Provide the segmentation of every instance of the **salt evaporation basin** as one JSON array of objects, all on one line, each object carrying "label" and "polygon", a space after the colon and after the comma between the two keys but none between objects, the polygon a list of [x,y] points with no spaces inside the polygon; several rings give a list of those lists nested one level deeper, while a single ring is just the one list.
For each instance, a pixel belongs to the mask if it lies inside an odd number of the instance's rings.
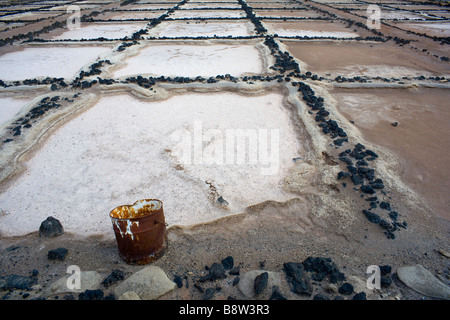
[{"label": "salt evaporation basin", "polygon": [[20,113],[20,112],[23,108],[31,99],[27,99],[12,97],[0,97],[0,126],[8,124],[10,120],[11,120]]},{"label": "salt evaporation basin", "polygon": [[176,10],[170,17],[175,19],[182,18],[235,18],[246,17],[246,12],[239,10],[215,10],[217,11],[211,10]]},{"label": "salt evaporation basin", "polygon": [[360,35],[356,32],[348,32],[344,24],[325,22],[310,22],[312,21],[302,22],[295,21],[287,22],[279,22],[265,21],[264,25],[270,34],[277,34],[278,36],[293,37],[324,37],[347,38],[354,38]]},{"label": "salt evaporation basin", "polygon": [[157,45],[155,44],[144,48],[136,55],[125,60],[125,66],[114,72],[114,77],[130,76],[144,73],[155,75],[195,77],[198,76],[210,76],[230,74],[236,76],[246,73],[260,73],[264,72],[262,62],[259,56],[259,51],[255,46],[249,45],[204,45],[200,46],[190,45]]},{"label": "salt evaporation basin", "polygon": [[84,47],[69,47],[30,47],[23,50],[9,53],[0,56],[0,79],[6,81],[10,81],[30,79],[41,77],[53,77],[69,79],[74,77],[85,65],[91,62],[95,62],[99,56],[111,50],[111,48],[98,46]]},{"label": "salt evaporation basin", "polygon": [[[192,225],[243,211],[245,207],[268,200],[285,201],[296,196],[281,189],[283,178],[293,164],[293,159],[303,153],[303,147],[296,134],[289,111],[283,105],[283,94],[269,93],[259,96],[246,96],[233,93],[215,93],[175,95],[164,101],[151,102],[137,99],[125,94],[103,97],[88,110],[60,127],[26,163],[26,172],[0,195],[0,234],[7,236],[23,235],[38,230],[40,223],[49,216],[59,219],[67,232],[85,236],[96,234],[113,237],[108,214],[115,206],[133,203],[139,199],[154,198],[163,201],[167,225]],[[227,132],[240,129],[247,130],[258,135],[259,143],[266,141],[265,148],[261,149],[270,158],[258,157],[256,165],[250,159],[250,143],[244,153],[239,153],[238,141],[228,140]],[[191,138],[193,154],[190,158],[183,152],[187,138]],[[212,155],[220,155],[219,148],[223,147],[223,163],[212,159]],[[229,143],[235,147],[230,149],[223,146]],[[238,160],[241,154],[245,155],[244,162]],[[234,157],[233,161],[228,160],[230,155]],[[229,204],[219,200],[219,196]]]},{"label": "salt evaporation basin", "polygon": [[253,34],[252,28],[250,27],[249,23],[240,21],[229,22],[219,21],[200,21],[170,21],[163,22],[154,28],[150,29],[149,36],[158,37],[210,37],[217,36],[224,37],[231,36],[235,37],[240,36],[249,36]]},{"label": "salt evaporation basin", "polygon": [[67,31],[60,35],[52,37],[52,40],[70,40],[93,39],[103,38],[110,39],[121,39],[125,37],[130,37],[133,33],[142,29],[146,27],[145,23],[138,24],[132,23],[133,24],[121,23],[99,23],[95,24],[83,25],[81,28]]}]

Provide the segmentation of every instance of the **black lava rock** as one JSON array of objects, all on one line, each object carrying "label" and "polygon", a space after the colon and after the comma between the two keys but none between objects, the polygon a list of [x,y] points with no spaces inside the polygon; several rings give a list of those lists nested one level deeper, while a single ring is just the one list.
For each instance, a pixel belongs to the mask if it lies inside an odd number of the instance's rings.
[{"label": "black lava rock", "polygon": [[69,251],[65,248],[59,248],[52,250],[48,251],[48,259],[51,260],[55,260],[64,261],[65,258],[68,252]]},{"label": "black lava rock", "polygon": [[391,207],[389,202],[384,202],[384,201],[380,203],[380,208],[383,209],[390,211],[391,211]]},{"label": "black lava rock", "polygon": [[229,271],[229,274],[232,275],[239,275],[240,273],[240,266],[237,266],[235,267]]},{"label": "black lava rock", "polygon": [[79,294],[79,300],[102,300],[104,296],[104,292],[103,291],[98,289],[99,290],[87,290]]},{"label": "black lava rock", "polygon": [[397,221],[398,217],[398,212],[394,211],[393,211],[389,213],[389,217],[390,217],[392,221]]},{"label": "black lava rock", "polygon": [[381,287],[385,288],[391,285],[392,281],[391,277],[387,275],[383,275],[380,277],[380,281]]},{"label": "black lava rock", "polygon": [[366,210],[363,210],[363,213],[370,222],[375,223],[380,223],[381,219],[379,215],[370,211]]},{"label": "black lava rock", "polygon": [[316,281],[322,281],[326,276],[330,275],[330,282],[335,283],[344,279],[344,274],[340,272],[337,267],[330,258],[320,257],[309,257],[302,263],[306,272],[313,272],[312,279]]},{"label": "black lava rock", "polygon": [[264,272],[262,273],[256,277],[255,276],[254,285],[254,291],[256,295],[260,294],[261,293],[266,289],[268,282],[268,273],[266,272]]},{"label": "black lava rock", "polygon": [[234,265],[234,261],[233,257],[229,256],[227,257],[226,258],[222,260],[222,266],[223,266],[225,270],[229,270],[233,269]]},{"label": "black lava rock", "polygon": [[223,266],[222,265],[217,263],[213,263],[209,269],[209,275],[211,280],[213,281],[218,279],[222,279],[226,278],[225,270]]},{"label": "black lava rock", "polygon": [[337,179],[340,180],[346,177],[349,177],[350,175],[351,174],[342,171],[338,173]]},{"label": "black lava rock", "polygon": [[287,262],[283,264],[283,269],[286,275],[286,279],[291,286],[291,290],[295,293],[312,296],[312,287],[309,279],[305,272],[304,268],[302,263]]},{"label": "black lava rock", "polygon": [[282,295],[279,291],[278,287],[274,285],[273,290],[271,297],[270,296],[269,300],[287,300],[287,298]]},{"label": "black lava rock", "polygon": [[371,184],[372,188],[375,189],[384,189],[384,185],[383,183],[375,182]]},{"label": "black lava rock", "polygon": [[384,266],[379,266],[381,275],[386,275],[391,273],[392,269],[392,267],[388,265],[382,265]]},{"label": "black lava rock", "polygon": [[354,289],[354,287],[349,283],[345,283],[339,287],[338,291],[340,294],[349,295],[353,293]]},{"label": "black lava rock", "polygon": [[363,185],[361,186],[361,190],[363,193],[370,194],[374,194],[375,192],[375,190],[369,185]]},{"label": "black lava rock", "polygon": [[121,270],[115,269],[117,270],[113,270],[111,274],[106,278],[104,280],[102,283],[105,287],[107,287],[116,283],[119,281],[124,279],[125,275]]},{"label": "black lava rock", "polygon": [[179,289],[180,288],[183,286],[183,281],[182,277],[178,276],[180,275],[176,275],[175,274],[174,281]]},{"label": "black lava rock", "polygon": [[313,298],[313,300],[331,300],[328,297],[322,294],[316,294]]},{"label": "black lava rock", "polygon": [[46,220],[41,223],[39,230],[39,236],[42,237],[56,237],[61,235],[64,234],[64,229],[60,222],[60,221],[55,218],[50,216]]},{"label": "black lava rock", "polygon": [[333,270],[330,274],[330,281],[331,283],[335,283],[340,282],[345,280],[345,274],[337,270]]},{"label": "black lava rock", "polygon": [[207,288],[205,291],[205,292],[203,296],[203,300],[211,300],[214,296],[216,289],[214,288]]},{"label": "black lava rock", "polygon": [[363,180],[360,176],[356,174],[352,174],[351,177],[351,179],[354,185],[356,185],[363,184]]},{"label": "black lava rock", "polygon": [[33,285],[37,283],[37,279],[34,277],[24,276],[13,274],[9,274],[4,277],[0,277],[0,291],[5,290],[13,290],[15,289],[20,290],[30,290]]},{"label": "black lava rock", "polygon": [[359,293],[354,295],[352,299],[353,300],[367,300],[366,294],[365,292],[361,292]]}]

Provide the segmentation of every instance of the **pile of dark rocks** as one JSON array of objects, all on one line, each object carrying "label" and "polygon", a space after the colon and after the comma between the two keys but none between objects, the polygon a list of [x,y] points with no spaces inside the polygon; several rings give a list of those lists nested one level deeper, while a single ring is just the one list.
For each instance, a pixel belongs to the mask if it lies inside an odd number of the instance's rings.
[{"label": "pile of dark rocks", "polygon": [[[367,195],[370,196],[364,200],[369,203],[370,207],[366,210],[362,211],[365,217],[371,222],[379,225],[387,237],[391,239],[395,239],[394,232],[402,228],[406,228],[407,224],[404,220],[401,224],[398,220],[400,214],[391,208],[390,202],[386,201],[380,201],[375,194],[379,192],[386,197],[385,186],[383,180],[375,177],[375,170],[369,167],[369,162],[376,160],[379,156],[370,149],[366,149],[364,145],[359,143],[352,149],[347,149],[339,154],[339,160],[347,165],[345,171],[340,171],[336,179],[344,181],[348,179],[362,192],[361,196]],[[372,211],[379,208],[388,212],[389,222]]]},{"label": "pile of dark rocks", "polygon": [[40,101],[38,105],[31,109],[27,114],[13,122],[11,127],[7,127],[9,134],[10,138],[5,139],[2,143],[9,143],[14,141],[14,137],[17,137],[23,134],[23,130],[31,128],[34,123],[48,112],[52,110],[58,109],[63,106],[62,102],[74,102],[74,99],[80,95],[75,93],[71,99],[67,98],[68,97],[62,98],[59,96],[49,96],[45,97]]},{"label": "pile of dark rocks", "polygon": [[[351,181],[357,190],[361,191],[361,197],[370,196],[365,200],[371,204],[367,210],[363,210],[363,214],[370,222],[378,224],[389,239],[395,239],[394,232],[407,227],[407,223],[398,221],[399,214],[391,208],[390,202],[384,201],[380,201],[376,195],[379,191],[383,196],[387,196],[384,183],[382,179],[376,177],[374,168],[370,168],[369,163],[377,159],[379,155],[358,142],[353,149],[349,148],[339,154],[339,160],[345,164],[347,170],[338,172],[337,181],[343,181],[342,185],[346,188],[347,180]],[[317,96],[310,86],[302,82],[293,82],[292,85],[299,87],[298,91],[302,93],[302,97],[305,102],[312,110],[308,112],[315,115],[315,120],[322,129],[323,133],[328,135],[333,139],[333,144],[337,149],[349,142],[346,132],[341,128],[335,120],[329,118],[329,113],[324,106],[324,99]],[[388,218],[384,219],[372,211],[378,207],[378,203],[381,209],[389,212]],[[389,223],[386,219],[390,219]]]},{"label": "pile of dark rocks", "polygon": [[[31,299],[36,300],[44,300],[48,297],[43,296],[37,297],[34,286],[38,284],[38,279],[39,271],[33,268],[29,275],[6,274],[0,277],[0,291],[8,291],[2,298],[3,300],[11,299],[13,293],[18,292],[23,299],[27,299],[34,291],[34,298],[32,295]],[[59,220],[50,216],[42,222],[39,228],[39,238],[55,238],[64,235],[64,228]],[[77,294],[66,294],[62,299],[69,300],[74,300],[78,297],[78,300],[116,300],[114,294],[105,295],[104,290],[99,289],[93,290],[86,290]],[[65,260],[69,252],[68,248],[61,247],[47,251],[47,260],[56,263],[61,262]],[[114,269],[101,283],[104,289],[114,285],[125,278],[125,273],[118,269]],[[16,246],[6,248],[6,251],[15,251],[21,247]],[[13,299],[18,295],[16,294]],[[56,299],[59,297],[53,297]]]},{"label": "pile of dark rocks", "polygon": [[120,5],[121,6],[131,5],[139,1],[140,0],[125,0],[121,2]]},{"label": "pile of dark rocks", "polygon": [[[354,292],[354,288],[350,283],[346,282],[346,276],[329,257],[310,257],[301,262],[287,262],[283,264],[283,271],[291,292],[306,298],[308,297],[314,300],[331,300],[331,298],[324,293],[316,293],[322,291],[322,282],[327,281],[337,287],[337,293],[341,295],[336,295],[334,299],[339,300],[343,300],[352,296],[352,300],[366,300],[366,294],[363,292]],[[222,280],[232,276],[232,285],[235,286],[240,282],[240,266],[235,266],[233,257],[229,256],[219,262],[215,262],[210,266],[205,266],[207,274],[194,279],[194,287],[201,293],[204,300],[209,300],[213,298],[216,292],[222,291],[220,283],[215,280]],[[254,279],[254,290],[255,294],[260,293],[266,289],[268,284],[268,272],[263,272]],[[173,280],[177,285],[178,288],[189,287],[188,276],[175,275]],[[277,286],[273,286],[269,300],[287,300],[287,298],[282,294]],[[391,282],[387,273],[383,273],[384,278],[383,285],[385,287],[389,286]],[[214,282],[214,287],[206,288],[210,282]],[[229,295],[228,300],[235,300],[235,297]],[[391,267],[385,265],[383,270]],[[264,263],[260,266],[264,268]]]},{"label": "pile of dark rocks", "polygon": [[315,120],[318,124],[318,126],[322,128],[322,132],[329,135],[333,139],[333,144],[338,147],[342,146],[346,142],[348,142],[347,133],[343,129],[339,127],[338,123],[334,120],[329,118],[329,113],[324,106],[324,99],[321,97],[317,97],[314,91],[310,86],[303,82],[293,82],[292,85],[299,87],[298,91],[301,92],[303,101],[311,108],[311,114],[315,114],[312,111],[316,111],[315,115]]},{"label": "pile of dark rocks", "polygon": [[265,35],[267,31],[264,27],[259,19],[253,12],[252,7],[251,7],[243,0],[238,0],[238,1],[242,8],[246,13],[247,14],[247,18],[254,24],[256,34],[261,35]]},{"label": "pile of dark rocks", "polygon": [[282,74],[289,71],[293,72],[296,74],[300,75],[300,68],[298,64],[294,59],[288,52],[284,52],[280,50],[279,45],[275,42],[274,38],[270,36],[266,36],[264,43],[269,49],[271,53],[275,58],[275,64],[272,66],[270,68],[279,72]]},{"label": "pile of dark rocks", "polygon": [[134,45],[139,44],[139,42],[135,41],[131,41],[133,42],[124,42],[115,50],[119,52],[126,50],[126,48]]}]

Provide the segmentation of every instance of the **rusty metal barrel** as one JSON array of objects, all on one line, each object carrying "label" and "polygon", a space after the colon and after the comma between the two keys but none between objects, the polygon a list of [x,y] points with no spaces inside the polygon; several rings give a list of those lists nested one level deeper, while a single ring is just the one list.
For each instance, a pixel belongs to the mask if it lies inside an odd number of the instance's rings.
[{"label": "rusty metal barrel", "polygon": [[165,220],[162,201],[155,199],[145,199],[136,201],[133,205],[124,205],[117,207],[110,212],[110,216],[118,247],[120,257],[128,263],[133,264],[148,264],[159,258],[164,252],[167,246],[167,237]]}]

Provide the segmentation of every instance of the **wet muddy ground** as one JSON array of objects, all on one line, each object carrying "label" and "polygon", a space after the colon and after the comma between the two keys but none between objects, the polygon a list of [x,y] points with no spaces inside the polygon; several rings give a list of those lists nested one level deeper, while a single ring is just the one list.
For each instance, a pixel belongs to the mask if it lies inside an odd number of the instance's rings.
[{"label": "wet muddy ground", "polygon": [[[240,275],[255,268],[279,273],[284,280],[285,262],[302,262],[309,257],[329,257],[355,288],[355,293],[366,292],[368,299],[428,299],[405,286],[394,273],[398,266],[421,264],[447,285],[450,279],[448,257],[441,252],[449,252],[449,133],[449,56],[447,5],[401,1],[189,1],[125,1],[32,1],[25,3],[4,2],[0,8],[0,237],[0,278],[12,274],[34,277],[38,285],[31,289],[0,291],[2,299],[78,299],[76,294],[47,295],[45,290],[73,264],[85,271],[96,271],[106,275],[119,268],[128,276],[143,268],[121,261],[108,214],[113,208],[145,198],[163,198],[169,245],[164,255],[153,263],[180,285],[159,299],[204,299],[207,291],[217,300],[247,298],[235,284]],[[245,128],[250,142],[253,136],[274,158],[253,162],[251,145],[245,151],[245,157],[226,163],[225,132]],[[317,296],[353,298],[338,291],[336,284],[312,277],[312,292],[306,295],[293,292],[287,281],[281,280],[276,291],[286,299],[303,300]],[[366,268],[371,265],[392,266],[391,282],[379,290],[368,290]],[[195,149],[187,163],[180,137],[196,138],[199,121],[203,127],[200,145],[204,155],[215,155],[211,164],[196,156]],[[204,280],[210,266],[231,256],[240,271],[217,280]],[[40,223],[50,215],[61,221],[66,233],[56,238],[41,238],[38,233]],[[366,7],[371,3],[380,5],[382,22],[379,30],[368,29]],[[68,30],[66,8],[68,4],[81,7],[81,29]],[[69,249],[64,261],[49,261],[47,251],[58,248]],[[282,139],[260,140],[273,128]],[[272,175],[261,175],[262,170],[277,164]],[[102,288],[107,296],[115,288]]]}]

